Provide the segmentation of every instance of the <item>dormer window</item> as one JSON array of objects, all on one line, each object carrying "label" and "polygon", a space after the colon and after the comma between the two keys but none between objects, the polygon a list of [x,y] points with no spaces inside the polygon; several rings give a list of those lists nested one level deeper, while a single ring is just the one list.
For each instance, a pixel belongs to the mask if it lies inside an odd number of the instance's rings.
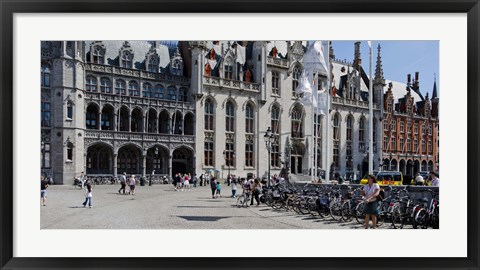
[{"label": "dormer window", "polygon": [[175,75],[180,76],[181,74],[181,68],[180,61],[177,60],[173,62],[172,67],[172,74]]},{"label": "dormer window", "polygon": [[103,50],[101,46],[95,46],[93,52],[93,63],[98,64],[104,64],[104,57],[105,51]]},{"label": "dormer window", "polygon": [[155,57],[153,57],[149,59],[148,66],[147,70],[150,72],[158,72],[159,68],[159,62],[157,58]]},{"label": "dormer window", "polygon": [[233,62],[229,57],[225,63],[224,70],[224,78],[227,79],[233,79]]},{"label": "dormer window", "polygon": [[132,68],[132,63],[133,55],[128,52],[129,51],[124,51],[122,54],[120,63],[121,67],[126,68]]}]

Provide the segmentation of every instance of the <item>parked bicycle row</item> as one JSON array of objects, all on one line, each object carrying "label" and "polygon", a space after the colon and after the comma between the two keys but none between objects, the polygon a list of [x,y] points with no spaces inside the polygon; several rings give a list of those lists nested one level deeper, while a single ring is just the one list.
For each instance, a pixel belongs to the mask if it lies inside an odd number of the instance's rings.
[{"label": "parked bicycle row", "polygon": [[[367,184],[365,186],[356,188],[348,185],[335,185],[331,186],[307,184],[303,186],[285,185],[278,184],[270,188],[263,188],[260,195],[260,201],[278,211],[292,211],[300,215],[308,215],[325,219],[332,219],[339,222],[356,222],[368,228],[370,219],[372,228],[390,228],[401,229],[411,227],[425,229],[429,227],[439,229],[439,199],[438,192],[428,189],[419,190],[421,196],[412,196],[410,186],[397,187],[372,185]],[[243,207],[249,206],[253,192],[248,185],[243,187],[245,192],[237,198],[237,207]]]}]

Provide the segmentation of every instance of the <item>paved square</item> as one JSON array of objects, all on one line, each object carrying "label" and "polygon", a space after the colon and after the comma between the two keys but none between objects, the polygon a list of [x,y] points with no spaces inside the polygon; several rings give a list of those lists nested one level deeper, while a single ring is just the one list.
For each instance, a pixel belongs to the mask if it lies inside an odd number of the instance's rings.
[{"label": "paved square", "polygon": [[[277,211],[265,205],[258,207],[236,208],[236,199],[230,197],[231,193],[230,188],[225,183],[222,187],[223,197],[212,200],[210,186],[193,188],[189,191],[174,191],[173,185],[136,186],[136,195],[122,195],[118,193],[119,185],[96,185],[93,190],[93,208],[83,208],[82,203],[85,199],[85,191],[76,189],[72,186],[49,186],[48,191],[48,197],[47,206],[41,206],[41,229],[362,229],[360,225],[355,222],[347,223],[340,223],[329,218],[322,219],[313,217],[309,215],[300,215],[282,210]],[[382,228],[390,228],[389,224],[384,224]],[[237,191],[241,194],[241,188]]]}]

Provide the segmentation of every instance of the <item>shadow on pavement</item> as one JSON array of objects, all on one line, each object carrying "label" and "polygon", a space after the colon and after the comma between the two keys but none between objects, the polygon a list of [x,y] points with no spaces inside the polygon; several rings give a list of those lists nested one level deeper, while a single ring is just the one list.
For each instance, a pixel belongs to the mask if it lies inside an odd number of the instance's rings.
[{"label": "shadow on pavement", "polygon": [[177,216],[179,217],[189,221],[217,221],[221,219],[231,218],[227,216]]}]

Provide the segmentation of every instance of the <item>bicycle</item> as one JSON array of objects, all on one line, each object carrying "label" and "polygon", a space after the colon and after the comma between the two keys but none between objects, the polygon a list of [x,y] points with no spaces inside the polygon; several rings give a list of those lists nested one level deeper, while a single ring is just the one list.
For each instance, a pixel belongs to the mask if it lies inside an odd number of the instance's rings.
[{"label": "bicycle", "polygon": [[238,207],[249,207],[249,203],[252,195],[250,190],[246,190],[237,198],[236,205]]},{"label": "bicycle", "polygon": [[415,216],[412,221],[413,228],[416,229],[419,227],[423,229],[427,229],[429,225],[430,226],[435,229],[439,229],[439,209],[437,197],[435,192],[431,190],[423,190],[422,192],[426,191],[431,193],[432,197],[429,203],[428,203],[428,199],[424,198],[421,199],[421,202],[424,202],[423,207],[417,208],[416,211]]}]

